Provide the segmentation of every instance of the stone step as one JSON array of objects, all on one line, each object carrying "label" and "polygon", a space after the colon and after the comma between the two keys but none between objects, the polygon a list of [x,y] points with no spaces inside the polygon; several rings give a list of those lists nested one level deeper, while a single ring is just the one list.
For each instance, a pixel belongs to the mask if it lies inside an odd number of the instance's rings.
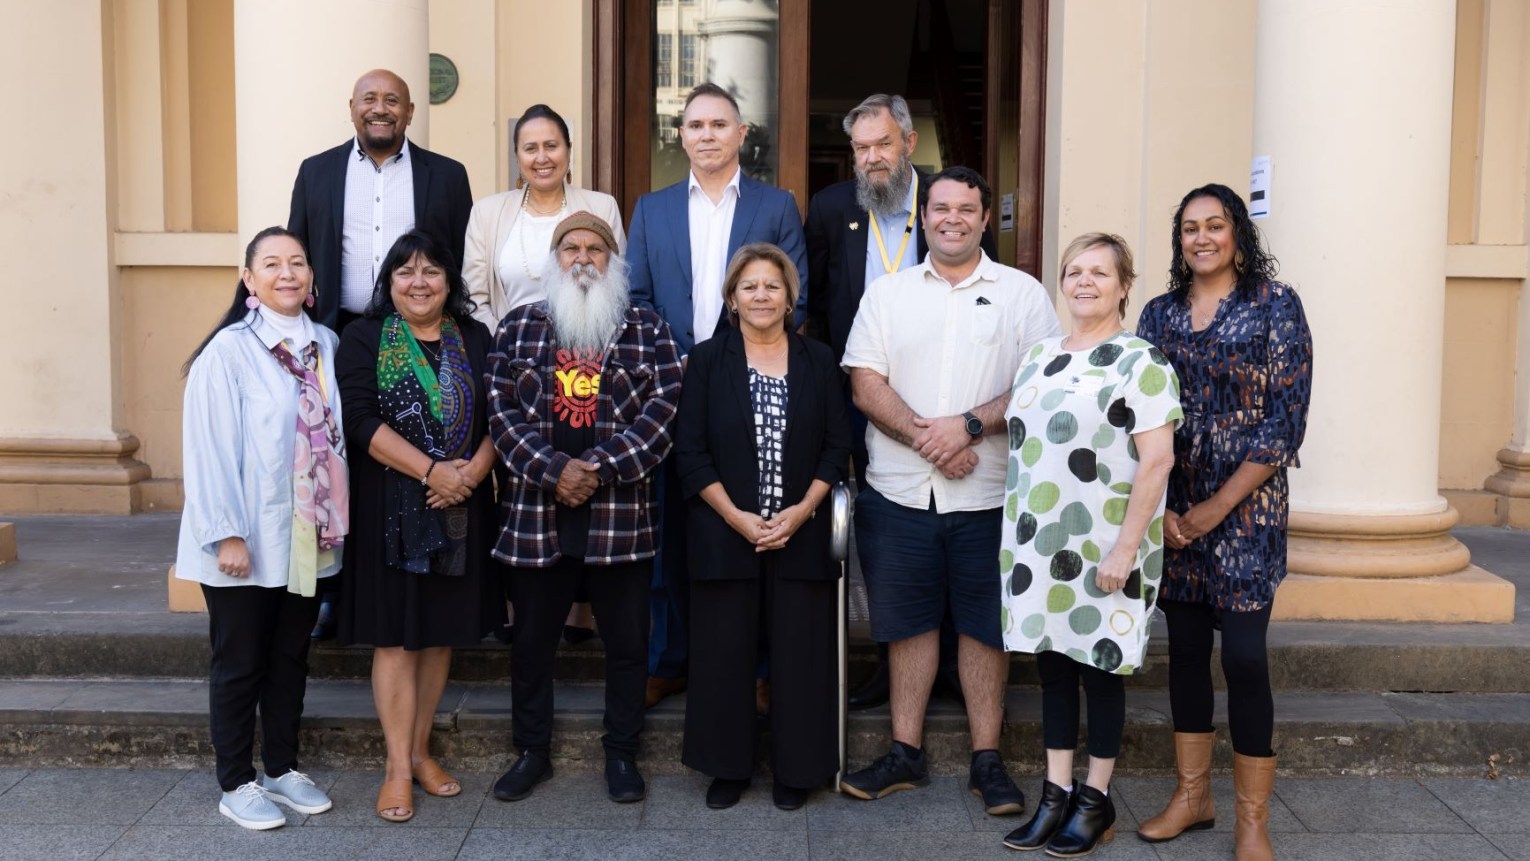
[{"label": "stone step", "polygon": [[[1272,627],[1270,638],[1272,684],[1276,690],[1530,693],[1530,643],[1504,637],[1504,626],[1420,626],[1410,628],[1334,623],[1289,623]],[[0,678],[167,678],[200,679],[206,677],[209,649],[205,616],[161,615],[103,628],[108,616],[75,614],[51,617],[0,613]],[[455,650],[451,679],[465,683],[505,681],[509,674],[509,648],[487,639],[482,646]],[[310,653],[311,676],[316,679],[367,679],[370,674],[371,649],[320,644]],[[598,639],[559,649],[554,677],[573,683],[603,679],[603,648]],[[1132,688],[1161,688],[1167,685],[1166,639],[1160,636],[1150,643],[1146,669],[1127,680]],[[869,642],[852,642],[849,658],[852,680],[869,673],[875,651]],[[1018,654],[1011,662],[1011,684],[1036,685],[1034,659]],[[1213,674],[1219,688],[1222,684],[1219,662],[1213,659]],[[1428,628],[1447,628],[1451,632],[1432,635]]]},{"label": "stone step", "polygon": [[[1526,739],[1530,737],[1530,694],[1290,692],[1276,696],[1276,743],[1283,773],[1307,775],[1484,775],[1492,766],[1509,775],[1526,773]],[[208,767],[212,759],[207,727],[207,686],[204,681],[146,680],[27,679],[0,682],[0,766]],[[303,762],[311,768],[380,768],[384,745],[367,682],[315,679],[308,688],[302,738]],[[433,748],[448,767],[465,772],[500,770],[510,763],[510,695],[506,685],[449,685],[437,715]],[[590,684],[559,684],[553,753],[561,769],[592,771],[601,769],[602,687]],[[1130,693],[1120,770],[1127,773],[1167,774],[1174,765],[1167,693],[1144,689]],[[1033,688],[1011,687],[1001,751],[1022,775],[1042,770],[1039,695]],[[671,698],[648,713],[641,764],[651,774],[680,773],[684,696]],[[936,700],[926,721],[926,745],[935,774],[964,774],[968,760],[965,716],[952,704]],[[884,708],[853,714],[849,730],[851,765],[864,764],[884,752],[891,728]],[[1214,763],[1219,769],[1230,766],[1230,748],[1222,731]],[[1216,721],[1225,728],[1225,707],[1219,694]]]}]

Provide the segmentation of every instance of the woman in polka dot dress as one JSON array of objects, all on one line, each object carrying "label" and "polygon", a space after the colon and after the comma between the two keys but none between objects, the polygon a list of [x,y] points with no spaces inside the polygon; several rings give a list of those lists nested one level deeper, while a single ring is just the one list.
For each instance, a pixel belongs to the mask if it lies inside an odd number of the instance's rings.
[{"label": "woman in polka dot dress", "polygon": [[[1070,336],[1045,340],[1031,349],[1017,374],[1007,415],[1010,440],[1004,534],[1000,562],[1004,604],[1001,624],[1007,650],[1035,653],[1041,679],[1047,778],[1032,820],[1006,837],[1006,846],[1021,850],[1042,848],[1059,857],[1082,856],[1113,836],[1115,813],[1108,791],[1126,717],[1123,677],[1141,668],[1161,570],[1165,490],[1173,459],[1173,432],[1182,417],[1176,373],[1155,347],[1121,328],[1134,274],[1130,250],[1119,236],[1095,233],[1076,238],[1063,253],[1061,286],[1072,321]],[[1087,692],[1089,770],[1083,786],[1073,785],[1073,755],[1078,739],[1080,681]]]}]

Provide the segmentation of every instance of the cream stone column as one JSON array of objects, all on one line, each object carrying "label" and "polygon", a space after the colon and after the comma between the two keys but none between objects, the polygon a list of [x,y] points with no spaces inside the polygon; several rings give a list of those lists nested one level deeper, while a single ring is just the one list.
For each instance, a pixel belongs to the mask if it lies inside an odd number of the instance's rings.
[{"label": "cream stone column", "polygon": [[1501,495],[1498,505],[1500,522],[1517,529],[1530,529],[1530,280],[1520,290],[1516,376],[1520,384],[1516,387],[1515,414],[1512,435],[1508,445],[1496,454],[1501,469],[1484,482],[1485,489]]},{"label": "cream stone column", "polygon": [[380,67],[396,72],[409,85],[416,112],[407,134],[412,142],[428,147],[429,91],[428,87],[429,17],[426,0],[234,0],[235,84],[238,159],[237,176],[240,246],[262,228],[287,222],[293,181],[302,160],[354,137],[347,104],[355,83],[363,72]]},{"label": "cream stone column", "polygon": [[778,12],[762,0],[718,0],[700,25],[700,31],[706,41],[707,79],[731,91],[737,100],[745,122],[754,125],[774,126],[777,108],[776,73]]},{"label": "cream stone column", "polygon": [[19,84],[11,89],[11,116],[27,118],[48,117],[47,124],[7,135],[4,172],[0,174],[0,232],[13,259],[26,273],[0,289],[0,332],[4,338],[6,360],[0,370],[0,511],[129,513],[139,507],[138,483],[148,476],[148,468],[132,457],[140,442],[121,429],[121,311],[112,240],[117,218],[114,26],[111,3],[75,1],[25,5],[25,10],[6,15],[8,46],[0,55],[0,75]]},{"label": "cream stone column", "polygon": [[1259,4],[1255,80],[1254,151],[1272,158],[1271,216],[1260,223],[1285,279],[1298,286],[1315,341],[1314,390],[1301,468],[1293,471],[1289,576],[1274,605],[1280,618],[1511,621],[1513,614],[1513,586],[1471,565],[1468,550],[1447,533],[1458,517],[1437,492],[1447,204],[1455,16],[1454,3],[1393,0],[1284,0]]}]

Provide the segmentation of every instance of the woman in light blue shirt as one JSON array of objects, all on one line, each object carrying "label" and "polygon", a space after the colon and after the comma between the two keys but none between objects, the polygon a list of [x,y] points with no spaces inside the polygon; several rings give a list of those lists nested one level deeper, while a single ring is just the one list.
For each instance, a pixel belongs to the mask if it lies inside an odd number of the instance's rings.
[{"label": "woman in light blue shirt", "polygon": [[[348,525],[348,484],[338,390],[332,369],[337,336],[311,320],[313,278],[302,242],[280,226],[260,231],[247,247],[239,285],[225,317],[188,360],[183,417],[183,469],[185,500],[177,554],[176,577],[201,583],[211,623],[210,724],[222,794],[219,811],[245,828],[264,830],[286,824],[277,802],[307,815],[329,810],[332,801],[296,768],[298,728],[306,683],[309,636],[318,612],[316,580],[336,574]],[[257,706],[261,717],[264,774],[257,780],[251,757]]]}]

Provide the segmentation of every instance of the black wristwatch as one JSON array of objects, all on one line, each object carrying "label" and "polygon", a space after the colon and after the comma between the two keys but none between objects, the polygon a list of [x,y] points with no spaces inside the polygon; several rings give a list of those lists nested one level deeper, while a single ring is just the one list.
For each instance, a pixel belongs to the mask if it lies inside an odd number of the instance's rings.
[{"label": "black wristwatch", "polygon": [[970,410],[962,414],[965,423],[965,427],[971,439],[971,443],[975,444],[980,441],[984,434],[984,425],[982,421],[974,415]]}]

